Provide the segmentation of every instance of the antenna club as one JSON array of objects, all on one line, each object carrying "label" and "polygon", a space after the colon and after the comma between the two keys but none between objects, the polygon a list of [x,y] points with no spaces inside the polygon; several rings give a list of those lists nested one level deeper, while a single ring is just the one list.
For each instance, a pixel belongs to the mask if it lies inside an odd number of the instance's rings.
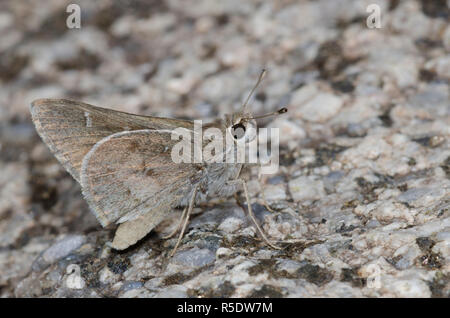
[{"label": "antenna club", "polygon": [[289,110],[285,107],[281,108],[279,111],[278,109],[278,114],[281,114],[289,112],[287,111]]},{"label": "antenna club", "polygon": [[262,79],[265,75],[266,75],[267,71],[264,67],[261,72],[260,78]]}]

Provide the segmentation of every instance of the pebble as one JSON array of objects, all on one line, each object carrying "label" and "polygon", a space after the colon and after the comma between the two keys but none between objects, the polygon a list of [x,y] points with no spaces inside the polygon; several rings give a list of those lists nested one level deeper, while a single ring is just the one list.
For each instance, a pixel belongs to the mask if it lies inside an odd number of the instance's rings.
[{"label": "pebble", "polygon": [[405,275],[401,278],[397,278],[390,275],[384,276],[381,281],[382,286],[382,290],[387,292],[391,297],[410,298],[415,298],[430,297],[431,293],[430,289],[427,283],[422,279],[416,275]]},{"label": "pebble", "polygon": [[49,265],[54,263],[70,254],[75,250],[76,250],[84,244],[86,240],[86,237],[82,235],[68,235],[57,242],[44,251],[42,253],[34,262],[32,266],[33,270],[37,271],[41,270]]},{"label": "pebble", "polygon": [[210,264],[215,261],[215,253],[208,249],[191,248],[190,250],[177,252],[173,257],[173,262],[189,267],[202,267]]},{"label": "pebble", "polygon": [[157,298],[186,298],[187,296],[187,289],[185,286],[181,285],[171,285],[165,289],[160,292],[157,293],[152,297]]},{"label": "pebble", "polygon": [[230,217],[226,219],[219,225],[218,229],[222,231],[224,231],[228,233],[233,233],[240,229],[243,224],[244,223],[242,219],[234,217]]},{"label": "pebble", "polygon": [[286,192],[283,185],[265,185],[263,188],[264,198],[268,201],[281,201],[286,200],[287,196],[286,197]]},{"label": "pebble", "polygon": [[325,189],[322,180],[319,180],[312,177],[302,176],[295,179],[289,181],[288,186],[289,186],[289,190],[294,200],[294,201],[315,200],[319,199],[325,195]]},{"label": "pebble", "polygon": [[294,92],[291,102],[291,106],[295,108],[295,114],[308,121],[323,123],[330,119],[337,114],[343,105],[343,100],[339,97],[333,94],[325,92],[321,92],[315,85],[308,85]]},{"label": "pebble", "polygon": [[279,128],[279,137],[280,137],[279,141],[281,145],[288,145],[290,149],[293,149],[298,143],[300,139],[300,141],[306,137],[306,133],[304,129],[300,125],[293,122],[287,119],[283,118],[278,118],[272,122],[267,128]]}]

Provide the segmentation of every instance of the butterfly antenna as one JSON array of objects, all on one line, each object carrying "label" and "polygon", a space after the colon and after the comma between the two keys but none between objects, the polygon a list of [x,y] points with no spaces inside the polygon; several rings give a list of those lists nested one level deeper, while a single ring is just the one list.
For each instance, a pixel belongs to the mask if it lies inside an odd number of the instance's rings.
[{"label": "butterfly antenna", "polygon": [[271,116],[287,113],[288,109],[284,107],[280,109],[274,112],[273,112],[259,116],[249,117],[245,119],[258,119],[265,118]]},{"label": "butterfly antenna", "polygon": [[250,92],[242,107],[242,111],[245,112],[247,106],[250,99],[254,92],[257,88],[261,82],[264,77],[266,73],[266,71],[267,70],[263,69],[260,74],[256,83],[252,90]]}]

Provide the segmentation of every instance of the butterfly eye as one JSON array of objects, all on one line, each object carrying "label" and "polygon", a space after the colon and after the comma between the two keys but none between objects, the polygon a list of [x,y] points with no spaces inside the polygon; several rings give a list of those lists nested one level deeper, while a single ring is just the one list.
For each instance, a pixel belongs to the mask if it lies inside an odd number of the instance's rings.
[{"label": "butterfly eye", "polygon": [[231,129],[232,136],[236,139],[240,139],[245,135],[245,131],[246,131],[245,127],[242,123],[238,123],[238,124],[233,125]]}]

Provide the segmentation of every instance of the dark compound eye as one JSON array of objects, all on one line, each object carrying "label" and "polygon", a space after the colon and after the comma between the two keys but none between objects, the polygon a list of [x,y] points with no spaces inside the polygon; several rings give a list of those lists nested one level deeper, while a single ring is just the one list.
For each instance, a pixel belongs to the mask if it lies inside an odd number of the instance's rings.
[{"label": "dark compound eye", "polygon": [[245,127],[243,124],[239,123],[234,125],[233,125],[231,129],[232,136],[236,139],[241,139],[245,134]]}]

